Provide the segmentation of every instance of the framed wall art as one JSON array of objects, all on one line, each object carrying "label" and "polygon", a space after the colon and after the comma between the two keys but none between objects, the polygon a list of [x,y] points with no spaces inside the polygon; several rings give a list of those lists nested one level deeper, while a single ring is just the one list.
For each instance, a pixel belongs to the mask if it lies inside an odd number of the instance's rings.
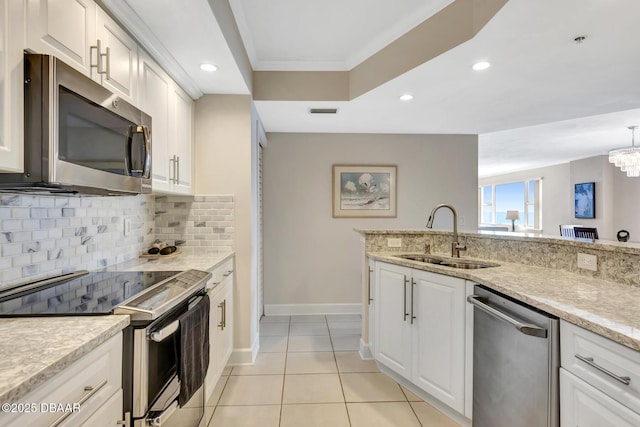
[{"label": "framed wall art", "polygon": [[366,218],[397,217],[397,167],[393,165],[333,165],[333,218]]},{"label": "framed wall art", "polygon": [[587,218],[591,219],[595,218],[595,182],[589,182],[587,183],[583,183],[575,184],[575,218]]}]

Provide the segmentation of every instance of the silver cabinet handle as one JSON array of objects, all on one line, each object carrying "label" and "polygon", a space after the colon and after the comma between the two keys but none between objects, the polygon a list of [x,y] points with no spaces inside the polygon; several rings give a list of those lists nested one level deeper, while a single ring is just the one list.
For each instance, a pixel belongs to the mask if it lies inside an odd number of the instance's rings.
[{"label": "silver cabinet handle", "polygon": [[147,418],[147,425],[155,427],[161,427],[173,414],[178,408],[178,402],[174,401],[169,407],[158,416],[154,418]]},{"label": "silver cabinet handle", "polygon": [[371,276],[373,272],[373,270],[371,269],[369,269],[369,275],[368,290],[368,294],[369,306],[373,300],[373,299],[371,296]]},{"label": "silver cabinet handle", "polygon": [[174,334],[178,330],[179,326],[179,320],[176,320],[164,328],[159,331],[150,333],[149,337],[152,341],[157,342],[161,342],[168,337]]},{"label": "silver cabinet handle", "polygon": [[[85,386],[84,391],[87,392],[77,403],[81,406],[88,400],[92,397],[108,383],[108,379],[104,379],[98,386]],[[59,425],[75,412],[67,412],[53,422],[49,427],[55,427]]]},{"label": "silver cabinet handle", "polygon": [[227,299],[223,300],[223,323],[225,329],[226,327],[226,300]]},{"label": "silver cabinet handle", "polygon": [[106,53],[104,54],[106,57],[106,66],[104,72],[106,76],[106,80],[110,80],[111,79],[110,72],[110,47],[107,47],[106,49]]},{"label": "silver cabinet handle", "polygon": [[171,164],[174,162],[175,162],[175,154],[173,157],[169,159],[170,166],[169,177],[169,182],[174,182],[175,172],[175,164]]},{"label": "silver cabinet handle", "polygon": [[416,319],[416,316],[414,316],[414,288],[416,284],[415,280],[412,277],[411,282],[411,315],[410,320],[411,318],[411,324],[414,324],[414,319]]},{"label": "silver cabinet handle", "polygon": [[180,157],[178,156],[176,156],[177,172],[176,184],[179,184],[180,182]]},{"label": "silver cabinet handle", "polygon": [[[101,64],[101,42],[98,38],[96,45],[92,46],[90,46],[90,69],[96,68],[96,72],[100,74]],[[96,64],[93,63],[93,54],[94,48],[96,51]]]},{"label": "silver cabinet handle", "polygon": [[221,308],[221,321],[218,325],[223,331],[226,327],[226,299],[225,299],[217,306]]},{"label": "silver cabinet handle", "polygon": [[579,354],[575,354],[575,357],[585,363],[601,372],[626,385],[630,385],[631,378],[627,376],[622,377],[610,371],[594,362],[594,357],[586,357]]},{"label": "silver cabinet handle", "polygon": [[490,306],[483,302],[479,296],[475,295],[468,295],[467,301],[488,314],[504,321],[512,325],[523,334],[543,338],[547,338],[547,329],[536,326],[537,325],[523,323]]},{"label": "silver cabinet handle", "polygon": [[227,277],[233,273],[233,270],[229,270],[222,275],[225,277]]},{"label": "silver cabinet handle", "polygon": [[404,303],[403,310],[403,321],[406,321],[407,317],[409,314],[407,311],[407,306],[406,302],[407,292],[406,287],[408,283],[408,280],[405,274],[404,276],[403,295],[403,305]]}]

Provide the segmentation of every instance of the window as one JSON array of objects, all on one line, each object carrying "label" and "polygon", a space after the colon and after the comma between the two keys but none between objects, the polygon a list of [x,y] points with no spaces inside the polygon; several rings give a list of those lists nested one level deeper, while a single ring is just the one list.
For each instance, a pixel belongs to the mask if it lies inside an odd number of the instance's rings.
[{"label": "window", "polygon": [[506,225],[511,225],[511,221],[506,219],[507,210],[515,210],[519,212],[519,219],[516,224],[532,229],[541,229],[542,226],[540,218],[541,184],[541,179],[532,179],[532,180],[485,185],[479,187],[479,221],[481,224]]}]

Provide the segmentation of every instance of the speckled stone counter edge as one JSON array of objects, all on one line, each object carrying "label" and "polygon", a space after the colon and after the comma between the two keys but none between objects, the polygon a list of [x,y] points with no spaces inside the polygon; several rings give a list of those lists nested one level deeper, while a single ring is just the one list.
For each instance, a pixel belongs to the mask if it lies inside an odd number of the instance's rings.
[{"label": "speckled stone counter edge", "polygon": [[[15,402],[37,388],[60,372],[121,331],[129,325],[129,316],[108,316],[114,322],[94,337],[81,343],[73,350],[60,356],[58,359],[51,362],[28,378],[19,378],[15,386],[10,386],[0,394],[0,402]],[[80,318],[74,317],[82,321],[91,320],[85,317]],[[46,321],[46,319],[37,318],[37,320],[41,320]],[[8,321],[21,319],[5,319]],[[46,341],[41,343],[46,346]],[[68,316],[63,319],[70,319]],[[29,320],[35,320],[36,318],[32,318]]]}]

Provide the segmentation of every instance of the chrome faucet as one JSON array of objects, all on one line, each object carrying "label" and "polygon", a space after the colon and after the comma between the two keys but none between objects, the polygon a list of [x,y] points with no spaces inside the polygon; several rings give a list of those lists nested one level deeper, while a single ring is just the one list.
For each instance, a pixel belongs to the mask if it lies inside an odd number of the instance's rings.
[{"label": "chrome faucet", "polygon": [[433,228],[433,222],[436,211],[443,207],[450,209],[453,215],[453,237],[451,245],[451,256],[459,258],[461,250],[467,250],[466,244],[460,244],[458,240],[458,230],[457,232],[458,217],[457,213],[454,207],[450,205],[446,204],[437,204],[431,212],[426,225],[427,228]]}]

